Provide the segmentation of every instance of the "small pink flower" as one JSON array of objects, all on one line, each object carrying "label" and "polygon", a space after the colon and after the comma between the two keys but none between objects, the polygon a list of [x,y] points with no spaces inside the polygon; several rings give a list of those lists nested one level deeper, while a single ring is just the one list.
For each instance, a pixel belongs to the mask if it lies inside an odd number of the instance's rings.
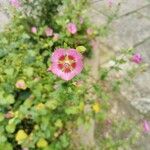
[{"label": "small pink flower", "polygon": [[16,88],[24,90],[27,88],[26,84],[24,80],[18,80],[16,83]]},{"label": "small pink flower", "polygon": [[144,120],[143,123],[143,128],[145,133],[149,133],[150,131],[150,123],[146,120]]},{"label": "small pink flower", "polygon": [[59,34],[58,33],[54,33],[53,36],[53,40],[56,41],[59,39]]},{"label": "small pink flower", "polygon": [[76,24],[72,23],[70,23],[67,25],[67,29],[69,33],[74,34],[77,32],[77,28]]},{"label": "small pink flower", "polygon": [[10,0],[10,3],[13,7],[18,8],[22,5],[21,4],[19,0]]},{"label": "small pink flower", "polygon": [[52,64],[50,68],[47,70],[50,70],[55,74],[64,80],[68,80],[67,81],[72,79],[73,77],[77,75],[82,71],[83,67],[82,55],[74,49],[68,49],[68,50],[61,48],[57,49],[56,49],[52,55],[51,60]]},{"label": "small pink flower", "polygon": [[133,55],[131,59],[131,61],[132,61],[138,64],[142,62],[142,58],[141,54],[137,53]]},{"label": "small pink flower", "polygon": [[53,29],[52,29],[49,27],[48,26],[45,30],[45,33],[47,37],[54,35],[53,34]]},{"label": "small pink flower", "polygon": [[37,29],[34,25],[31,29],[31,32],[35,34],[36,32],[37,34]]},{"label": "small pink flower", "polygon": [[112,6],[114,2],[114,0],[107,0],[108,2],[109,7],[113,7]]},{"label": "small pink flower", "polygon": [[9,119],[14,117],[14,113],[11,111],[7,112],[4,116],[5,118]]},{"label": "small pink flower", "polygon": [[88,35],[92,35],[93,33],[93,29],[92,28],[88,28],[86,32],[87,32]]}]

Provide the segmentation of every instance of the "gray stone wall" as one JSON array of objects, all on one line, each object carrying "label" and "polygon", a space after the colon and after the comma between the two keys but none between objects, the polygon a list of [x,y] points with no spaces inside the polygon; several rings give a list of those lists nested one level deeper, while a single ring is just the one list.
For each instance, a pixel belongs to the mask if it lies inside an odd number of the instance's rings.
[{"label": "gray stone wall", "polygon": [[[115,115],[120,115],[134,119],[138,121],[145,119],[150,120],[150,0],[114,0],[114,3],[110,9],[108,6],[107,0],[91,0],[91,6],[90,11],[91,21],[97,25],[102,25],[107,22],[107,18],[115,12],[118,6],[118,12],[116,18],[112,22],[110,26],[112,30],[109,35],[105,38],[101,38],[99,44],[99,48],[93,53],[97,54],[92,56],[95,56],[93,64],[97,63],[97,64],[101,65],[101,63],[107,63],[107,59],[101,62],[100,60],[102,60],[108,56],[112,53],[114,54],[123,48],[127,48],[134,47],[137,52],[141,53],[143,58],[143,62],[149,65],[145,73],[138,74],[137,76],[133,81],[133,85],[129,86],[124,86],[122,89],[122,93],[116,102],[114,99],[114,106],[111,112]],[[149,143],[150,139],[150,135],[143,135],[137,145],[138,146],[132,149],[139,150],[150,150],[150,145]],[[98,54],[97,50],[100,51]]]}]

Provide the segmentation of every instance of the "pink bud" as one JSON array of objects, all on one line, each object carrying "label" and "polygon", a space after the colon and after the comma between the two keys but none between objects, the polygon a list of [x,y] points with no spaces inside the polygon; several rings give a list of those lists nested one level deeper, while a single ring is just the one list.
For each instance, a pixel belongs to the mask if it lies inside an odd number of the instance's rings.
[{"label": "pink bud", "polygon": [[10,0],[10,3],[13,7],[18,8],[21,6],[21,2],[20,4],[19,0]]},{"label": "pink bud", "polygon": [[31,29],[31,32],[35,34],[36,32],[37,34],[37,29],[34,25]]},{"label": "pink bud", "polygon": [[16,83],[16,88],[24,90],[27,88],[26,84],[24,80],[18,80]]},{"label": "pink bud", "polygon": [[144,132],[148,133],[149,131],[150,133],[150,125],[148,121],[146,120],[144,120],[143,125]]},{"label": "pink bud", "polygon": [[109,7],[113,7],[112,6],[114,2],[114,0],[107,0],[108,2]]},{"label": "pink bud", "polygon": [[52,29],[48,27],[45,29],[45,33],[47,37],[54,35],[53,34],[53,29]]},{"label": "pink bud", "polygon": [[132,61],[138,64],[142,62],[142,58],[141,54],[137,53],[133,55],[131,59],[131,61]]},{"label": "pink bud", "polygon": [[70,23],[67,25],[67,29],[69,33],[74,34],[78,31],[77,30],[76,24],[72,23]]},{"label": "pink bud", "polygon": [[92,35],[93,33],[93,29],[92,28],[88,28],[86,32],[87,32],[88,35]]},{"label": "pink bud", "polygon": [[57,41],[59,38],[59,34],[58,33],[54,33],[53,40]]},{"label": "pink bud", "polygon": [[4,115],[5,117],[5,118],[9,119],[14,117],[14,113],[10,111],[8,112]]}]

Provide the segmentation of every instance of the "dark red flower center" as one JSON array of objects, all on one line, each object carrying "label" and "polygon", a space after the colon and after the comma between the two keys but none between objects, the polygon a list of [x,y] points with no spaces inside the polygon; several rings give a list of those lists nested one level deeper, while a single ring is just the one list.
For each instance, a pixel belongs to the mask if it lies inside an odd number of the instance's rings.
[{"label": "dark red flower center", "polygon": [[70,55],[65,55],[64,57],[64,55],[60,57],[59,60],[58,64],[59,70],[60,68],[63,72],[68,73],[75,69],[76,65],[76,62],[74,57]]}]

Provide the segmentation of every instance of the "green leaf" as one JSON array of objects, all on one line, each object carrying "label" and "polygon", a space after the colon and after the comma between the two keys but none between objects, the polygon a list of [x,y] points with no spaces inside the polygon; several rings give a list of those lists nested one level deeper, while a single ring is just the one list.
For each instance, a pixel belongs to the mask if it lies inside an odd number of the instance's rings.
[{"label": "green leaf", "polygon": [[63,148],[67,148],[69,145],[69,140],[67,136],[67,134],[66,136],[65,134],[60,137],[61,144]]},{"label": "green leaf", "polygon": [[81,53],[84,53],[86,50],[87,49],[83,46],[80,46],[76,47],[76,50]]},{"label": "green leaf", "polygon": [[6,50],[2,49],[0,49],[0,58],[5,57],[3,56],[7,55],[8,52]]},{"label": "green leaf", "polygon": [[6,131],[9,133],[13,133],[14,132],[16,128],[15,124],[8,124],[6,127]]},{"label": "green leaf", "polygon": [[8,95],[5,100],[7,100],[5,101],[9,104],[13,104],[15,101],[13,96],[12,95]]},{"label": "green leaf", "polygon": [[107,78],[108,74],[108,70],[107,69],[103,69],[101,70],[100,71],[100,76],[101,80],[105,80]]},{"label": "green leaf", "polygon": [[6,143],[0,143],[0,150],[5,150],[3,149],[8,150],[13,150],[12,146],[10,145],[12,144]]},{"label": "green leaf", "polygon": [[50,109],[54,110],[55,109],[57,108],[58,104],[59,103],[55,100],[50,100],[44,105],[46,106]]},{"label": "green leaf", "polygon": [[6,105],[7,104],[4,98],[2,97],[0,97],[0,105]]},{"label": "green leaf", "polygon": [[4,135],[0,134],[0,144],[6,142],[7,139]]},{"label": "green leaf", "polygon": [[72,106],[74,107],[70,107],[66,109],[65,110],[66,114],[70,115],[71,114],[78,114],[79,110],[78,107]]},{"label": "green leaf", "polygon": [[28,77],[32,77],[33,73],[33,68],[32,67],[28,67],[28,68],[23,69],[24,74],[28,76]]},{"label": "green leaf", "polygon": [[12,76],[13,76],[14,72],[14,68],[7,68],[9,69],[5,69],[5,71],[4,71],[7,75]]},{"label": "green leaf", "polygon": [[61,128],[63,125],[62,120],[58,119],[55,123],[55,126],[59,128]]},{"label": "green leaf", "polygon": [[4,120],[4,114],[0,113],[0,122]]}]

